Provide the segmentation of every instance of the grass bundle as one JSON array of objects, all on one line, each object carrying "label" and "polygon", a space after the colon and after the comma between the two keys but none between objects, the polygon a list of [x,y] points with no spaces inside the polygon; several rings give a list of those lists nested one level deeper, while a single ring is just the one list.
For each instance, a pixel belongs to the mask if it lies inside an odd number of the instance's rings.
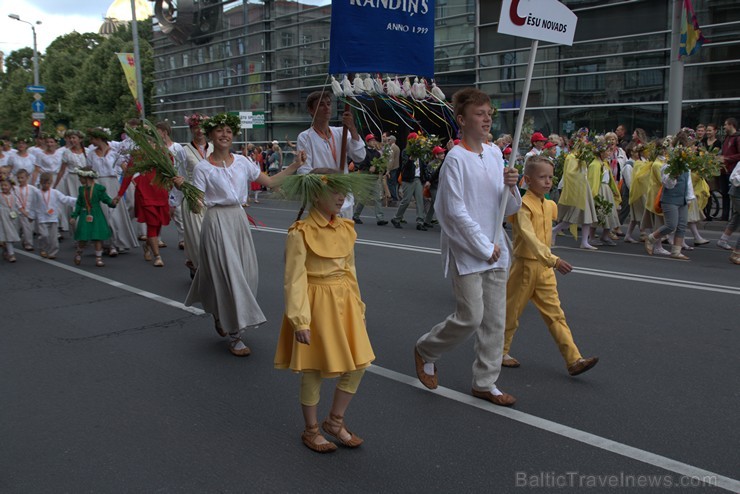
[{"label": "grass bundle", "polygon": [[[154,183],[168,190],[174,186],[173,179],[179,175],[173,164],[174,157],[152,123],[144,119],[141,126],[135,127],[126,126],[126,132],[136,145],[135,149],[131,150],[132,164],[129,169],[129,173],[147,173],[154,170],[156,175]],[[182,185],[180,189],[190,210],[196,214],[201,213],[203,193],[193,185],[186,181]]]},{"label": "grass bundle", "polygon": [[301,215],[306,205],[309,204],[331,192],[339,192],[345,195],[352,193],[356,202],[370,202],[377,193],[378,179],[377,175],[354,173],[345,174],[341,173],[332,173],[326,174],[310,173],[303,175],[293,175],[285,178],[280,187],[280,194],[287,199],[301,201]]}]

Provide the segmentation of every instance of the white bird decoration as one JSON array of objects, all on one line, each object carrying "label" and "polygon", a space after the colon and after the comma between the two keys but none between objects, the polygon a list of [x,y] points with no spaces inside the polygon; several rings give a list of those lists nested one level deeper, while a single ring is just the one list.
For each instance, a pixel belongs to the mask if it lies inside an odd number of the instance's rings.
[{"label": "white bird decoration", "polygon": [[407,97],[411,97],[411,85],[410,81],[408,77],[406,77],[403,82],[401,87],[403,95]]},{"label": "white bird decoration", "polygon": [[359,75],[356,75],[353,80],[353,91],[355,95],[360,95],[364,94],[365,90],[363,81],[362,80]]},{"label": "white bird decoration", "polygon": [[352,84],[349,80],[347,76],[348,75],[345,75],[342,80],[341,84],[343,91],[344,96],[348,98],[354,97],[354,94]]},{"label": "white bird decoration", "polygon": [[382,78],[378,75],[373,81],[376,93],[378,94],[382,94],[384,93],[383,84]]},{"label": "white bird decoration", "polygon": [[424,84],[420,83],[418,77],[415,77],[414,83],[411,88],[411,94],[414,99],[419,100],[423,100],[426,96],[426,88]]},{"label": "white bird decoration", "polygon": [[435,82],[432,83],[431,93],[434,97],[442,101],[446,100],[445,99],[445,95],[441,89],[437,86]]},{"label": "white bird decoration", "polygon": [[342,97],[343,95],[342,87],[341,86],[334,76],[331,76],[331,85],[333,93],[335,97]]},{"label": "white bird decoration", "polygon": [[372,95],[376,93],[374,82],[371,76],[369,74],[363,81],[365,92]]},{"label": "white bird decoration", "polygon": [[387,82],[387,87],[386,91],[389,96],[391,96],[396,97],[401,95],[401,89],[399,84],[397,80],[393,81],[390,77],[388,77]]}]

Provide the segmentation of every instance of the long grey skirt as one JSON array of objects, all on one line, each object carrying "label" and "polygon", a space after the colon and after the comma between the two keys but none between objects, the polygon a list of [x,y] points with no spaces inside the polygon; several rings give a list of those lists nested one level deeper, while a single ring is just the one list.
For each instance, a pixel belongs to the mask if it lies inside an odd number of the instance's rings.
[{"label": "long grey skirt", "polygon": [[[130,249],[138,248],[139,245],[137,235],[127,209],[129,200],[125,199],[120,202],[116,208],[109,208],[106,204],[101,204],[101,208],[105,215],[113,235],[112,235],[111,243],[119,249],[123,248]],[[120,185],[118,181],[115,177],[100,177],[97,182],[106,187],[106,192],[112,199],[117,195]]]},{"label": "long grey skirt", "polygon": [[192,213],[188,206],[187,201],[183,200],[181,206],[184,235],[185,253],[186,259],[190,260],[196,269],[199,267],[199,254],[201,229],[206,208],[203,205],[203,211],[199,214]]},{"label": "long grey skirt", "polygon": [[[72,173],[67,169],[64,176],[60,181],[57,188],[60,192],[68,196],[77,197],[80,185],[79,179],[77,175]],[[59,227],[61,230],[70,231],[69,220],[74,209],[74,207],[65,205],[60,205],[59,220]]]},{"label": "long grey skirt", "polygon": [[574,206],[564,206],[558,205],[558,222],[564,221],[573,224],[585,225],[596,223],[597,219],[594,200],[590,193],[586,195],[586,199],[585,210]]},{"label": "long grey skirt", "polygon": [[240,205],[209,207],[204,216],[201,231],[199,259],[199,266],[184,304],[189,306],[199,301],[206,312],[219,319],[224,330],[231,333],[263,323],[266,319],[256,300],[258,281],[258,263],[246,213]]}]

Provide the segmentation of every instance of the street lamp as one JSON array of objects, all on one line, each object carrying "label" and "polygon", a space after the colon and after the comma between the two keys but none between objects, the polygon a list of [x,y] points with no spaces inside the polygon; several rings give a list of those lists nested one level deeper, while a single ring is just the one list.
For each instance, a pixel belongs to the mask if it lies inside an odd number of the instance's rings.
[{"label": "street lamp", "polygon": [[[33,34],[33,55],[34,77],[34,85],[38,86],[40,82],[39,81],[39,72],[38,59],[37,40],[36,33],[34,24],[25,20],[21,19],[19,15],[15,14],[8,14],[9,18],[28,24],[31,26]],[[36,21],[35,24],[40,25],[42,21]]]}]

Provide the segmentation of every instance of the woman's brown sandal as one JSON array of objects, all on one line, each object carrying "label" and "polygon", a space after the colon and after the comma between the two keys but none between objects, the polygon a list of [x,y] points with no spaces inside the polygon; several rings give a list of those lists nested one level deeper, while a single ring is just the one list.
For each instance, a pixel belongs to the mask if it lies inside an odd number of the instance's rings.
[{"label": "woman's brown sandal", "polygon": [[[342,416],[335,415],[330,413],[329,417],[322,424],[322,428],[324,432],[338,440],[343,445],[350,448],[355,448],[361,445],[364,441],[364,440],[347,429],[344,424]],[[347,440],[342,439],[341,435],[344,430],[351,437]]]},{"label": "woman's brown sandal", "polygon": [[320,433],[318,423],[311,426],[307,426],[301,436],[302,441],[305,446],[314,451],[320,453],[329,453],[337,450],[337,446],[333,443],[328,441],[324,443],[316,443],[316,438],[323,437]]},{"label": "woman's brown sandal", "polygon": [[214,326],[218,334],[222,337],[226,337],[227,333],[223,328],[221,324],[219,319],[214,319]]},{"label": "woman's brown sandal", "polygon": [[[235,356],[241,357],[250,356],[251,352],[250,348],[243,342],[239,336],[229,335],[231,339],[229,343],[229,350],[231,354]],[[240,344],[238,343],[242,343],[242,348],[235,348]]]},{"label": "woman's brown sandal", "polygon": [[96,257],[95,267],[101,267],[105,266],[104,261],[103,263],[102,257]]}]

